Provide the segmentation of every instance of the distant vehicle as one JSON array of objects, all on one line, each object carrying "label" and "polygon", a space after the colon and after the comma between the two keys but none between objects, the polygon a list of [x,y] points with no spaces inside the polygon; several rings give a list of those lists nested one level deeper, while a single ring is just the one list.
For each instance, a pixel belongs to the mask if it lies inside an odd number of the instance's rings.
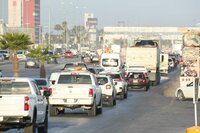
[{"label": "distant vehicle", "polygon": [[163,74],[168,75],[169,71],[169,54],[167,54],[161,53],[160,56],[160,73]]},{"label": "distant vehicle", "polygon": [[132,90],[136,89],[137,90],[141,90],[141,89],[145,91],[149,91],[148,90],[150,86],[148,76],[147,78],[143,72],[129,72],[127,76],[127,86],[128,90]]},{"label": "distant vehicle", "polygon": [[102,75],[97,75],[96,78],[97,76],[97,81],[102,90],[102,97],[104,101],[108,103],[109,106],[113,106],[116,105],[116,92],[117,94],[116,90],[115,85],[113,82],[111,77],[110,76]]},{"label": "distant vehicle", "polygon": [[91,59],[90,56],[86,56],[83,58],[83,62],[87,63],[91,63]]},{"label": "distant vehicle", "polygon": [[146,67],[149,73],[148,72],[150,83],[151,81],[151,85],[156,85],[160,84],[160,78],[161,80],[160,71],[160,54],[159,41],[155,40],[135,40],[134,44],[127,47],[126,52],[126,64],[127,68],[130,66],[142,66]]},{"label": "distant vehicle", "polygon": [[3,77],[2,70],[0,70],[0,77]]},{"label": "distant vehicle", "polygon": [[7,50],[3,49],[5,50],[0,50],[0,53],[3,54],[5,59],[9,59],[9,58],[10,55],[9,50]]},{"label": "distant vehicle", "polygon": [[98,74],[99,72],[97,68],[93,67],[88,67],[87,70],[94,74]]},{"label": "distant vehicle", "polygon": [[68,51],[64,53],[64,57],[67,58],[72,58],[73,57],[73,53],[70,51]]},{"label": "distant vehicle", "polygon": [[106,70],[101,72],[100,71],[99,75],[110,75],[113,80],[114,84],[115,82],[115,87],[117,91],[117,95],[119,95],[121,99],[126,99],[128,95],[127,88],[127,83],[124,78],[122,72],[113,70]]},{"label": "distant vehicle", "polygon": [[17,56],[18,60],[23,61],[27,60],[26,59],[26,57],[25,53],[26,55],[25,51],[21,50],[17,51]]},{"label": "distant vehicle", "polygon": [[[192,99],[193,97],[193,90],[194,92],[193,82],[190,82],[190,83],[184,86],[181,86],[176,89],[175,94],[175,95],[177,99],[182,101],[188,99]],[[200,93],[200,84],[199,86],[199,90],[198,90]],[[198,98],[200,98],[200,95],[198,95]]]},{"label": "distant vehicle", "polygon": [[96,55],[92,56],[92,57],[91,61],[94,62],[99,62],[99,57]]},{"label": "distant vehicle", "polygon": [[3,54],[0,53],[0,61],[4,61],[5,58]]},{"label": "distant vehicle", "polygon": [[31,59],[27,59],[25,62],[25,68],[39,68],[40,66],[39,62],[34,59],[30,58]]},{"label": "distant vehicle", "polygon": [[70,71],[74,70],[74,68],[83,70],[87,70],[87,65],[84,63],[66,63],[63,69],[62,70],[66,71]]},{"label": "distant vehicle", "polygon": [[70,50],[73,54],[73,56],[78,56],[78,50],[76,49],[70,49]]},{"label": "distant vehicle", "polygon": [[127,75],[129,72],[143,72],[147,78],[148,76],[148,71],[146,67],[142,66],[127,66],[129,67],[125,69],[128,69],[126,71]]},{"label": "distant vehicle", "polygon": [[114,70],[118,71],[121,70],[121,59],[119,54],[105,53],[104,52],[101,56],[100,65],[102,67],[106,70]]}]

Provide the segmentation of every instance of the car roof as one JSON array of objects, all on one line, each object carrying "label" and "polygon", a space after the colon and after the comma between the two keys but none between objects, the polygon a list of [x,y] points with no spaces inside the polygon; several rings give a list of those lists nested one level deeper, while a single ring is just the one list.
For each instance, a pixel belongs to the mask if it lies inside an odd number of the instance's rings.
[{"label": "car roof", "polygon": [[0,81],[4,80],[8,80],[19,81],[24,81],[29,82],[30,81],[34,81],[34,79],[33,78],[23,77],[16,77],[18,78],[14,77],[2,77],[1,79],[0,77]]}]

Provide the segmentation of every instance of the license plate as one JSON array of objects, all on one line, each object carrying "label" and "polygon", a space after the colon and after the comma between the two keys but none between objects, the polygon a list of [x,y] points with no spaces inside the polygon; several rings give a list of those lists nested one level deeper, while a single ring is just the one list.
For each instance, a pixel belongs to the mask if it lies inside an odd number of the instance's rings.
[{"label": "license plate", "polygon": [[0,117],[0,121],[3,121],[3,117]]},{"label": "license plate", "polygon": [[76,101],[73,99],[63,99],[64,102],[70,103],[74,103]]},{"label": "license plate", "polygon": [[133,83],[138,83],[138,81],[137,80],[133,80]]}]

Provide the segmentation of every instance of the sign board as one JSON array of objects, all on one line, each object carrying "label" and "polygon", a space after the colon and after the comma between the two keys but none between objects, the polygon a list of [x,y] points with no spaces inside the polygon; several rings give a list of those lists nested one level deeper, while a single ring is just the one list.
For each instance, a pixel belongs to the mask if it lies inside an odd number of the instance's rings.
[{"label": "sign board", "polygon": [[199,82],[199,78],[194,78],[194,89],[193,93],[194,91],[193,96],[193,103],[197,103],[198,101],[198,96]]}]

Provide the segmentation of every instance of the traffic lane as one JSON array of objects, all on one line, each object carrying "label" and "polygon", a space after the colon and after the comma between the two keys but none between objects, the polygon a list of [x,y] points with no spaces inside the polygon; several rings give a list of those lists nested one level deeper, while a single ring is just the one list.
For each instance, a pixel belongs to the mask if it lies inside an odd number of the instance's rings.
[{"label": "traffic lane", "polygon": [[[58,60],[58,64],[45,64],[46,75],[47,75],[46,77],[50,76],[51,73],[56,71],[60,71],[64,66],[67,63],[75,62],[79,62],[80,60],[80,58],[61,58]],[[19,62],[20,73],[20,77],[39,77],[40,75],[40,69],[36,68],[25,68],[25,66],[24,62]],[[5,65],[0,65],[0,70],[1,68],[4,78],[5,76],[7,77],[11,77],[13,76],[12,67],[13,67],[12,64],[3,64]]]},{"label": "traffic lane", "polygon": [[[156,93],[158,88],[153,87],[149,92],[129,92],[128,100],[118,101],[117,106],[113,108],[104,108],[103,114],[93,118],[87,116],[87,114],[73,114],[74,113],[69,114],[65,114],[58,117],[50,118],[49,129],[50,133],[56,132],[61,133],[71,132],[69,133],[81,133],[85,132],[92,133],[96,132],[97,133],[123,133],[121,132],[130,133],[136,132],[139,133],[157,133],[158,131],[162,133],[182,133],[188,126],[192,126],[193,122],[193,107],[191,101],[187,101],[183,102],[177,101],[173,98],[168,98],[164,97],[158,93]],[[59,123],[63,123],[60,126]]]}]

